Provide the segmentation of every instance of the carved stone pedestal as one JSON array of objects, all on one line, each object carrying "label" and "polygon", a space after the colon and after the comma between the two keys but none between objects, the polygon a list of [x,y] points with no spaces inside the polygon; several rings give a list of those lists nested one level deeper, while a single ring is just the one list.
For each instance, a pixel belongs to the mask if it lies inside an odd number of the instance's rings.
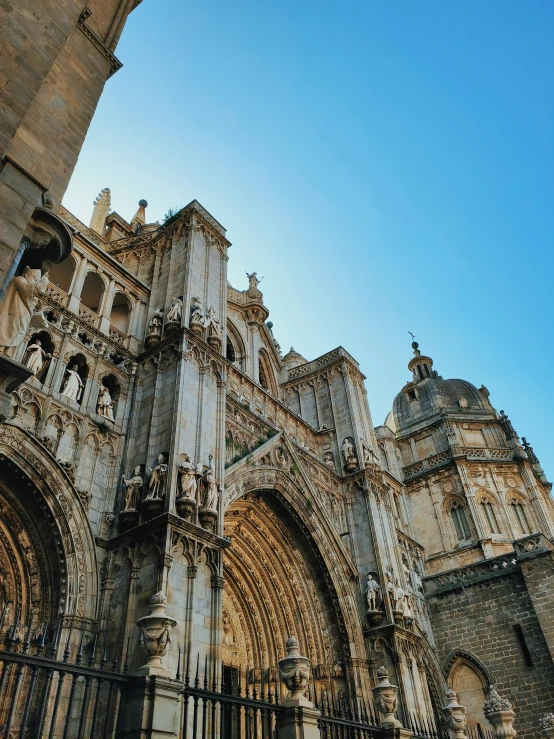
[{"label": "carved stone pedestal", "polygon": [[200,509],[199,514],[199,522],[202,527],[208,531],[215,532],[217,525],[217,512],[213,510],[209,509]]},{"label": "carved stone pedestal", "polygon": [[125,685],[122,691],[121,706],[118,724],[118,738],[123,739],[135,739],[139,737],[147,737],[151,739],[176,739],[179,735],[179,694],[183,687],[182,682],[159,676],[144,677]]},{"label": "carved stone pedestal", "polygon": [[141,505],[141,509],[143,514],[146,519],[151,519],[164,512],[164,501],[160,498],[150,498],[144,500]]},{"label": "carved stone pedestal", "polygon": [[149,348],[161,342],[161,338],[160,334],[156,332],[157,333],[152,333],[147,335],[145,338],[144,343],[145,343],[145,347]]},{"label": "carved stone pedestal", "polygon": [[0,354],[0,423],[8,420],[11,416],[11,410],[12,406],[10,394],[12,392],[30,377],[32,376],[32,371],[4,354]]},{"label": "carved stone pedestal", "polygon": [[138,525],[139,519],[139,511],[132,509],[131,510],[121,511],[119,515],[119,521],[121,532],[126,531]]},{"label": "carved stone pedestal", "polygon": [[191,521],[194,517],[197,505],[195,500],[191,497],[182,496],[182,497],[177,498],[175,505],[177,514],[182,518],[187,521]]},{"label": "carved stone pedestal", "polygon": [[367,622],[369,627],[372,628],[379,626],[382,622],[384,617],[384,613],[379,610],[375,610],[367,609]]},{"label": "carved stone pedestal", "polygon": [[169,320],[165,322],[164,331],[166,335],[173,332],[178,331],[180,328],[180,322],[176,321],[169,321]]},{"label": "carved stone pedestal", "polygon": [[382,739],[411,739],[413,736],[413,732],[401,726],[394,728],[391,727],[384,728],[383,732]]},{"label": "carved stone pedestal", "polygon": [[278,739],[320,739],[321,735],[318,725],[318,719],[320,715],[319,710],[302,706],[297,707],[291,706],[284,711],[279,720]]}]

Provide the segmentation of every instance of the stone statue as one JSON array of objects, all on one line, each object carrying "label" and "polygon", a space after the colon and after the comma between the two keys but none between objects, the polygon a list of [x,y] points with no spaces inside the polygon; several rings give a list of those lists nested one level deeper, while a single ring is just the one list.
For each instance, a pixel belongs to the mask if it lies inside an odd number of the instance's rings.
[{"label": "stone statue", "polygon": [[205,325],[208,330],[208,339],[211,337],[216,337],[221,339],[222,332],[221,328],[221,324],[215,309],[212,305],[208,310],[208,312],[205,321]]},{"label": "stone statue", "polygon": [[179,298],[175,298],[171,303],[167,313],[166,320],[170,322],[180,323],[182,314],[182,300]]},{"label": "stone statue", "polygon": [[364,440],[361,441],[362,445],[363,457],[364,466],[370,465],[376,463],[376,459],[375,455],[369,444]]},{"label": "stone statue", "polygon": [[38,376],[47,358],[51,358],[52,355],[45,352],[39,339],[37,339],[27,347],[27,356],[24,363],[26,367],[31,370],[34,376]]},{"label": "stone statue", "polygon": [[44,292],[48,283],[47,272],[43,275],[40,269],[33,269],[26,267],[21,275],[13,278],[7,290],[5,298],[0,309],[0,351],[4,353],[9,349],[20,345],[26,332],[31,324],[32,317],[38,302],[39,295]]},{"label": "stone statue", "polygon": [[397,577],[395,581],[393,600],[394,598],[394,604],[393,609],[404,612],[404,602],[406,594],[404,590],[401,586]]},{"label": "stone statue", "polygon": [[141,466],[136,466],[133,473],[133,477],[129,478],[124,477],[122,478],[125,488],[125,500],[124,511],[136,510],[139,502],[140,496],[144,481],[141,475]]},{"label": "stone statue", "polygon": [[62,389],[61,394],[69,399],[78,401],[84,385],[78,373],[79,368],[77,364],[73,364],[72,366],[66,369],[67,378]]},{"label": "stone statue", "polygon": [[102,385],[99,394],[97,404],[97,413],[111,421],[114,421],[113,408],[114,404],[109,390],[106,386]]},{"label": "stone statue", "polygon": [[378,599],[381,588],[377,581],[373,580],[372,574],[368,574],[366,586],[366,596],[369,610],[374,611],[378,610]]},{"label": "stone statue", "polygon": [[178,465],[179,479],[179,497],[183,497],[190,498],[196,501],[197,485],[197,473],[189,455],[185,454],[185,460]]},{"label": "stone statue", "polygon": [[153,314],[149,321],[148,334],[157,334],[161,335],[162,329],[163,319],[164,313],[163,309],[157,309]]},{"label": "stone statue", "polygon": [[256,290],[258,289],[258,285],[263,279],[263,277],[259,279],[257,278],[257,274],[258,273],[254,272],[250,274],[246,272],[247,277],[249,281],[249,290]]},{"label": "stone statue", "polygon": [[148,488],[148,492],[145,499],[162,499],[164,495],[164,486],[168,468],[163,453],[157,456],[157,465],[153,468],[147,468],[150,475]]},{"label": "stone statue", "polygon": [[209,465],[205,472],[204,477],[205,488],[204,509],[217,511],[220,487],[215,475],[215,471],[212,464],[212,457],[210,456],[209,461]]},{"label": "stone statue", "polygon": [[223,630],[224,634],[223,641],[223,645],[229,647],[234,644],[234,637],[232,629],[232,624],[230,619],[225,613],[223,616]]},{"label": "stone statue", "polygon": [[324,458],[324,462],[329,468],[335,472],[336,470],[335,464],[333,458],[331,454],[327,454]]},{"label": "stone statue", "polygon": [[422,580],[416,568],[414,566],[410,572],[411,579],[413,588],[415,591],[422,592],[423,588]]},{"label": "stone statue", "polygon": [[345,438],[342,446],[342,451],[346,462],[350,461],[355,459],[354,448],[352,444],[347,437]]},{"label": "stone statue", "polygon": [[195,324],[204,327],[205,325],[205,315],[203,306],[199,298],[192,298],[192,313],[190,321],[191,324]]}]

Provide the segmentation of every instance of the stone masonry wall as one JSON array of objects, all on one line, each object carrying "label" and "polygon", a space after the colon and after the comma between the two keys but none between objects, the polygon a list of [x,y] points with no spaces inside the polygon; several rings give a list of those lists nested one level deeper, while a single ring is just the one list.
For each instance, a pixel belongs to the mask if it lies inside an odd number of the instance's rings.
[{"label": "stone masonry wall", "polygon": [[[429,599],[431,620],[441,664],[446,668],[454,653],[459,651],[474,656],[484,665],[500,694],[508,698],[514,705],[518,733],[527,737],[539,737],[538,720],[554,706],[554,666],[522,572],[518,569],[472,585],[434,594]],[[527,665],[514,629],[515,624],[520,624],[533,663],[531,667]]]}]

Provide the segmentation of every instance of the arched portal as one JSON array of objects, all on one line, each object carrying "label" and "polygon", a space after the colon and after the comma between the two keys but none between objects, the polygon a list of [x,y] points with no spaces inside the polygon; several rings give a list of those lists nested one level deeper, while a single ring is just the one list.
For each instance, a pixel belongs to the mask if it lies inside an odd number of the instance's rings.
[{"label": "arched portal", "polygon": [[[351,695],[370,695],[369,674],[364,664],[365,650],[361,625],[357,611],[357,575],[352,561],[339,538],[331,528],[324,513],[294,477],[295,470],[276,469],[273,449],[267,460],[273,469],[261,469],[246,465],[230,475],[225,515],[225,535],[231,539],[231,546],[225,551],[224,570],[226,585],[223,595],[223,657],[226,664],[244,665],[248,679],[257,682],[275,675],[278,660],[283,657],[287,637],[292,633],[299,639],[301,650],[311,659],[316,690],[335,688]],[[285,455],[281,454],[282,465],[286,462]]]},{"label": "arched portal", "polygon": [[4,424],[0,430],[0,572],[3,579],[0,583],[1,608],[6,616],[3,629],[10,623],[10,618],[28,627],[30,623],[34,634],[45,628],[51,631],[60,616],[77,616],[93,621],[96,617],[98,586],[98,572],[92,535],[86,513],[68,477],[48,451],[26,432],[15,426]]}]

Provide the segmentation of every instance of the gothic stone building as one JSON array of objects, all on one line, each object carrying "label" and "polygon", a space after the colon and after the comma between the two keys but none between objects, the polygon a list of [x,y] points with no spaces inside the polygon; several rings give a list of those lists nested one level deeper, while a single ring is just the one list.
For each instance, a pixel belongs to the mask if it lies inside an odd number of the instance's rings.
[{"label": "gothic stone building", "polygon": [[[554,708],[554,513],[549,484],[531,447],[517,436],[504,412],[493,409],[487,389],[459,379],[444,380],[414,342],[409,368],[414,378],[398,393],[384,425],[374,428],[360,366],[341,346],[309,362],[292,349],[283,357],[254,272],[243,287],[226,282],[230,247],[224,228],[195,200],[161,225],[147,222],[145,200],[130,223],[111,209],[108,189],[98,196],[89,228],[62,207],[55,217],[71,237],[66,256],[51,268],[27,330],[5,360],[26,372],[2,387],[12,406],[0,427],[0,635],[4,651],[0,689],[12,691],[0,708],[5,735],[68,737],[89,736],[154,737],[192,736],[192,713],[182,709],[182,686],[211,686],[223,679],[240,691],[275,696],[283,691],[277,667],[291,633],[312,665],[310,695],[370,708],[382,666],[398,689],[398,719],[422,727],[440,723],[446,686],[456,690],[471,727],[487,727],[482,707],[490,684],[514,704],[519,735],[539,737],[538,718]],[[118,723],[110,716],[116,702],[99,688],[97,666],[111,665],[121,684]],[[193,716],[217,736],[238,736],[242,713],[219,723]],[[14,653],[34,659],[35,673],[24,672]],[[45,670],[41,701],[31,675]]]}]

